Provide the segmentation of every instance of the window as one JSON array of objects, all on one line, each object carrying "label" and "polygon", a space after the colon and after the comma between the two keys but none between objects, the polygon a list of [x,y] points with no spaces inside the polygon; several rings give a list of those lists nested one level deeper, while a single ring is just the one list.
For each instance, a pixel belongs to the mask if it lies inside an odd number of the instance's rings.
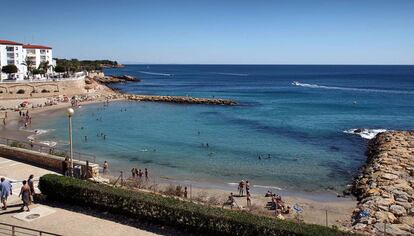
[{"label": "window", "polygon": [[9,52],[13,52],[14,50],[14,48],[12,47],[6,47],[6,50]]}]

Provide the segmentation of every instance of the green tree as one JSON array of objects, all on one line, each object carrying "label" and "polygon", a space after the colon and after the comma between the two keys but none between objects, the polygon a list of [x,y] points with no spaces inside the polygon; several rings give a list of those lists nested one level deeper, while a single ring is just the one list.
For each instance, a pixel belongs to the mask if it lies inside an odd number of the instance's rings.
[{"label": "green tree", "polygon": [[38,71],[39,69],[42,73],[40,74],[46,74],[48,70],[49,66],[49,61],[44,61],[46,62],[42,62],[39,64]]},{"label": "green tree", "polygon": [[11,74],[16,73],[18,72],[18,68],[14,65],[7,65],[2,67],[2,72],[8,74],[9,77],[10,75]]},{"label": "green tree", "polygon": [[65,67],[61,65],[57,65],[54,70],[56,71],[54,72],[61,73],[62,73],[66,71]]},{"label": "green tree", "polygon": [[25,62],[22,63],[23,66],[24,64],[27,68],[27,77],[30,77],[31,74],[33,74],[33,69],[35,69],[34,67],[35,63],[31,60],[28,58],[25,59]]}]

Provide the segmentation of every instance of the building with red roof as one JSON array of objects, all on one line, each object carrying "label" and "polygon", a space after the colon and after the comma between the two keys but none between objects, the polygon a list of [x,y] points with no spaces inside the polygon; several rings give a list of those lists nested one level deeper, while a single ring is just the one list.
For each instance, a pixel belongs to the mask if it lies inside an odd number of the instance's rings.
[{"label": "building with red roof", "polygon": [[24,44],[8,40],[4,40],[0,39],[0,68],[7,65],[15,65],[18,69],[18,73],[13,74],[9,75],[0,72],[0,78],[1,80],[9,78],[10,79],[21,80],[29,76],[28,71],[28,67],[33,68],[31,69],[38,68],[42,63],[46,63],[49,65],[47,69],[48,74],[53,72],[52,66],[54,63],[52,53],[52,47],[42,45]]}]

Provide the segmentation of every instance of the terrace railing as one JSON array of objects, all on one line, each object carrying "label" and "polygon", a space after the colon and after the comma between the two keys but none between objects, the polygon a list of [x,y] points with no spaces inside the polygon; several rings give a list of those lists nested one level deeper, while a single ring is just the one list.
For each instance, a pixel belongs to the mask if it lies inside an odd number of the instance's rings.
[{"label": "terrace railing", "polygon": [[[12,147],[24,148],[24,149],[36,151],[41,153],[45,153],[54,155],[59,156],[70,158],[70,153],[68,150],[54,147],[52,147],[40,143],[23,141],[16,140],[2,137],[0,137],[0,144],[3,144]],[[73,159],[75,160],[84,161],[88,161],[92,163],[96,163],[96,156],[92,154],[83,153],[81,152],[73,151]]]},{"label": "terrace railing", "polygon": [[20,236],[26,236],[24,235],[31,236],[61,236],[61,235],[44,231],[42,230],[38,230],[30,228],[15,225],[4,223],[0,223],[0,235]]}]

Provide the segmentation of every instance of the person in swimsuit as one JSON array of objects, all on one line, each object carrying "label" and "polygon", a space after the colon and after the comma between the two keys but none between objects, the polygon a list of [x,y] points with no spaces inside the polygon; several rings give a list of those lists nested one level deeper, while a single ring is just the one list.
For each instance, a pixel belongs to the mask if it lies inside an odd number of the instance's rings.
[{"label": "person in swimsuit", "polygon": [[23,205],[21,209],[23,211],[25,206],[27,207],[27,211],[30,211],[29,204],[30,206],[31,201],[30,199],[31,193],[29,185],[28,185],[26,180],[24,180],[23,183],[23,185],[19,194],[19,198],[20,196],[22,197]]}]

